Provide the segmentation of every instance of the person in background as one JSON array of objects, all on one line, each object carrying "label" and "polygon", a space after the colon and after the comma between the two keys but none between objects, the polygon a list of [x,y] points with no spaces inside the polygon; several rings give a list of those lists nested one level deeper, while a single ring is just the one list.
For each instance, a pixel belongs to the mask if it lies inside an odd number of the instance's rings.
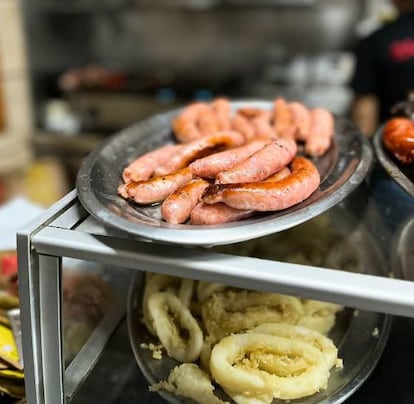
[{"label": "person in background", "polygon": [[414,89],[414,0],[392,0],[399,12],[399,18],[384,26],[360,42],[356,50],[356,66],[351,85],[355,95],[354,101],[352,106],[351,115],[353,121],[365,135],[372,136],[380,124],[390,118],[392,106],[406,99],[409,91]]}]

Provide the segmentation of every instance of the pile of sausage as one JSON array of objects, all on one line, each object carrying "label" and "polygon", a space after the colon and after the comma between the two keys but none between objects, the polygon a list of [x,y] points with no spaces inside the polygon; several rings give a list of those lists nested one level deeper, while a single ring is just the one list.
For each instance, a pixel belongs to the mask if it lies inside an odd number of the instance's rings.
[{"label": "pile of sausage", "polygon": [[330,147],[334,133],[334,118],[328,110],[321,108],[310,109],[297,102],[288,102],[282,98],[277,98],[270,109],[252,108],[243,108],[233,111],[228,99],[220,98],[208,103],[195,102],[183,109],[173,120],[172,127],[177,143],[166,145],[140,156],[122,171],[123,183],[118,189],[119,195],[138,204],[146,205],[161,203],[162,218],[167,222],[177,224],[188,222],[195,225],[224,223],[240,220],[251,216],[258,212],[282,210],[301,202],[310,196],[320,185],[320,174],[311,160],[298,154],[298,145],[303,145],[304,154],[311,157],[322,156]]}]

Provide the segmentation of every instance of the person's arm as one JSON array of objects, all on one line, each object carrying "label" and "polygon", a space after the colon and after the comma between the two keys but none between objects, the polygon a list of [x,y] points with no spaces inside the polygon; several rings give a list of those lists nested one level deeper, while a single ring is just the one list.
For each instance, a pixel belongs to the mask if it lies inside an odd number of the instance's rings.
[{"label": "person's arm", "polygon": [[371,137],[375,132],[379,124],[379,105],[377,97],[374,95],[362,95],[364,96],[359,96],[354,99],[351,111],[351,118],[364,135]]}]

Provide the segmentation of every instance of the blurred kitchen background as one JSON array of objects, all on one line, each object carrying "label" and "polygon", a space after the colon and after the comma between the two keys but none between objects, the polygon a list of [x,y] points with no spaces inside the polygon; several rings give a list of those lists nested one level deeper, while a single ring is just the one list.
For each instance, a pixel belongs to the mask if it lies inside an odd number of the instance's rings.
[{"label": "blurred kitchen background", "polygon": [[[2,0],[0,4],[0,129],[0,176],[3,180],[0,190],[16,186],[13,173],[31,166],[32,162],[47,161],[29,175],[29,186],[46,172],[58,178],[55,193],[72,188],[80,162],[95,146],[109,135],[145,117],[198,99],[205,100],[221,95],[233,98],[272,99],[279,95],[302,101],[311,106],[325,106],[340,115],[347,115],[352,97],[348,84],[354,67],[353,49],[358,40],[395,16],[395,11],[388,0],[86,0]],[[64,188],[58,184],[65,180]],[[33,192],[42,193],[36,188]]]}]

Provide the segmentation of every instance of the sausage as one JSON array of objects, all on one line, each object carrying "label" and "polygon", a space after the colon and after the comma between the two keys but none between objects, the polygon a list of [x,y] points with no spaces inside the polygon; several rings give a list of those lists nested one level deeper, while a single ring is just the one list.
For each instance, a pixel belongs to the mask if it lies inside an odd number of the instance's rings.
[{"label": "sausage", "polygon": [[273,106],[273,122],[275,131],[278,136],[291,138],[294,136],[295,128],[293,124],[293,117],[292,112],[286,100],[282,98],[279,98],[274,101]]},{"label": "sausage", "polygon": [[156,177],[145,181],[133,182],[121,185],[118,189],[118,193],[123,197],[127,199],[131,199],[140,204],[150,204],[162,201],[169,195],[177,189],[192,179],[192,174],[188,167],[186,167],[174,173],[164,176]]},{"label": "sausage", "polygon": [[331,112],[322,108],[316,108],[310,111],[311,115],[311,123],[308,137],[307,137],[305,145],[305,152],[311,156],[321,156],[330,148],[334,133],[334,118]]},{"label": "sausage", "polygon": [[175,136],[178,141],[182,143],[186,143],[198,138],[203,135],[198,126],[199,116],[205,111],[209,109],[208,105],[200,102],[196,102],[184,108],[179,114],[172,122],[173,131]]},{"label": "sausage", "polygon": [[294,136],[297,141],[305,141],[309,135],[310,128],[311,122],[311,115],[309,110],[302,104],[298,102],[292,102],[288,104],[291,111],[293,119],[294,130]]},{"label": "sausage", "polygon": [[291,162],[297,151],[297,146],[295,141],[289,138],[283,138],[273,141],[255,153],[245,161],[237,165],[232,169],[217,174],[216,179],[217,184],[235,183],[256,182],[263,180]]},{"label": "sausage", "polygon": [[243,107],[239,109],[238,112],[245,117],[250,120],[256,117],[263,111],[261,108],[253,107]]},{"label": "sausage", "polygon": [[213,110],[209,105],[206,109],[201,112],[200,113],[198,117],[198,124],[200,132],[201,132],[202,136],[206,136],[212,134],[213,134],[219,131],[219,127],[218,122],[216,115]]},{"label": "sausage", "polygon": [[245,117],[242,113],[238,112],[237,112],[233,118],[232,123],[232,128],[233,130],[241,133],[247,141],[248,141],[254,138],[255,134],[255,130],[252,124],[249,119]]},{"label": "sausage", "polygon": [[182,146],[178,145],[173,145],[169,144],[156,149],[145,154],[140,156],[130,164],[123,170],[122,177],[124,182],[137,181],[141,181],[150,178],[156,168],[160,165],[166,163],[171,156]]},{"label": "sausage", "polygon": [[244,145],[239,147],[212,154],[203,158],[196,160],[189,165],[191,172],[192,170],[193,175],[205,178],[214,178],[219,172],[227,170],[242,162],[269,143],[269,141],[264,139],[255,139]]},{"label": "sausage", "polygon": [[270,111],[260,110],[256,116],[252,118],[251,122],[255,132],[255,137],[267,137],[271,139],[276,139],[277,135],[271,123],[272,114]]},{"label": "sausage", "polygon": [[190,216],[190,214],[193,209],[199,202],[199,200],[205,189],[210,185],[208,181],[199,178],[195,178],[176,190],[167,197],[162,204],[161,207],[162,218],[169,223],[177,224],[184,223]]},{"label": "sausage", "polygon": [[229,130],[231,129],[231,121],[230,117],[231,111],[231,105],[228,99],[222,98],[217,98],[211,103],[211,107],[216,117],[217,124],[220,131]]},{"label": "sausage", "polygon": [[309,159],[302,157],[295,157],[291,165],[291,174],[287,177],[281,180],[273,182],[250,183],[244,184],[215,184],[208,187],[202,198],[203,202],[210,204],[222,202],[233,208],[243,210],[268,211],[275,211],[285,209],[299,203],[309,197],[318,187],[320,183],[320,176],[318,170]]},{"label": "sausage", "polygon": [[189,165],[193,161],[199,158],[203,157],[224,147],[236,147],[242,145],[244,142],[244,138],[240,133],[232,131],[224,131],[222,132],[218,132],[211,135],[201,137],[183,145],[178,151],[165,165],[158,167],[155,171],[155,175],[159,176],[169,174]]},{"label": "sausage", "polygon": [[232,208],[221,202],[213,204],[208,204],[201,202],[195,206],[191,213],[190,218],[190,224],[195,225],[211,225],[232,222],[245,219],[254,215],[256,212],[252,211],[240,210]]},{"label": "sausage", "polygon": [[414,163],[414,122],[408,118],[393,118],[386,123],[383,130],[383,140],[384,146],[397,160],[403,164],[410,164]]},{"label": "sausage", "polygon": [[275,182],[287,177],[288,176],[291,174],[291,171],[288,166],[284,167],[272,175],[263,180],[262,182]]},{"label": "sausage", "polygon": [[[235,209],[226,205],[225,203],[221,202],[212,204],[208,204],[201,202],[192,210],[189,223],[197,225],[208,225],[226,223],[242,220],[250,217],[256,214],[257,212],[250,210],[245,210]],[[290,173],[289,167],[284,167],[278,172],[263,181],[277,181],[288,176]]]}]

